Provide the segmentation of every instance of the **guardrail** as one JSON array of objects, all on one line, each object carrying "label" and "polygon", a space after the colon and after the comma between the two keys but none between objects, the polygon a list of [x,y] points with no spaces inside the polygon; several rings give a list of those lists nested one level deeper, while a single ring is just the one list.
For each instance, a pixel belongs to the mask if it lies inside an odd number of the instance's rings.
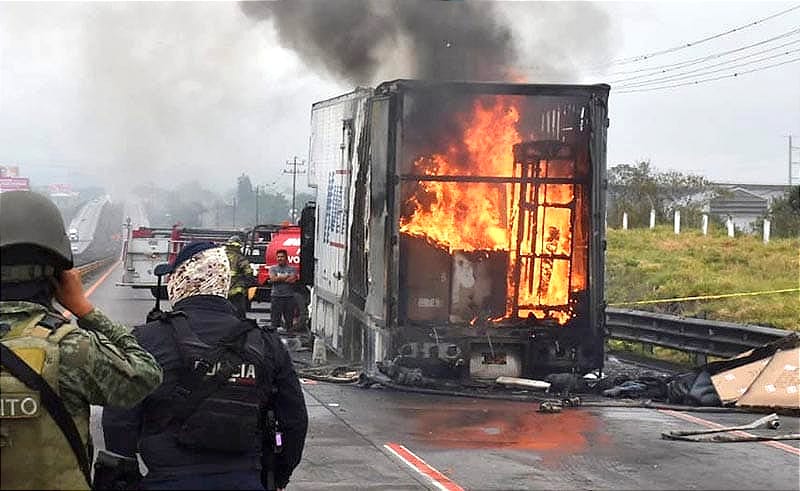
[{"label": "guardrail", "polygon": [[779,339],[789,334],[789,331],[760,326],[682,317],[664,314],[616,308],[606,308],[606,326],[609,338],[641,343],[646,347],[659,346],[692,353],[696,365],[705,364],[708,356],[727,358]]}]

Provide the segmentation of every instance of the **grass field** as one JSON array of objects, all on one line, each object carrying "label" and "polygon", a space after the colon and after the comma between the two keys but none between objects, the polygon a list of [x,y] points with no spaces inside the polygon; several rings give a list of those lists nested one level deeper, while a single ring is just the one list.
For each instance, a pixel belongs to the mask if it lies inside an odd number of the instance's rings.
[{"label": "grass field", "polygon": [[[610,304],[648,300],[798,288],[800,284],[800,239],[774,239],[765,245],[758,237],[741,235],[734,238],[725,237],[719,229],[704,237],[699,231],[686,231],[676,236],[670,228],[663,227],[654,229],[607,230],[608,244],[606,262],[606,298]],[[789,329],[800,330],[800,293],[795,292],[710,300],[679,301],[647,305],[620,305],[620,307]]]}]

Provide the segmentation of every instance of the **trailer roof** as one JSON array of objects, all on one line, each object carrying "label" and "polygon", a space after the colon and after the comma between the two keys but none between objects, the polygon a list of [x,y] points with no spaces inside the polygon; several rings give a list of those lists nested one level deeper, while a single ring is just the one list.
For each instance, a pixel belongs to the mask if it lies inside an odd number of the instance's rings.
[{"label": "trailer roof", "polygon": [[610,85],[606,84],[580,85],[568,84],[523,84],[499,82],[440,81],[404,79],[383,82],[376,89],[377,94],[407,90],[452,90],[458,92],[469,92],[489,94],[526,95],[561,96],[588,96],[594,94],[607,97],[610,90]]},{"label": "trailer roof", "polygon": [[374,89],[369,87],[356,87],[353,91],[320,101],[318,101],[312,104],[312,109],[315,109],[337,104],[342,101],[371,95],[374,91]]}]

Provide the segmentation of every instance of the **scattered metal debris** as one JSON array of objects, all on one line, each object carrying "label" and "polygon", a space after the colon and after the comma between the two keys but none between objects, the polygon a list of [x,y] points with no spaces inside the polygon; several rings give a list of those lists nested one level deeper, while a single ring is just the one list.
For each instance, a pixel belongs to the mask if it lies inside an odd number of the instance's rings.
[{"label": "scattered metal debris", "polygon": [[543,413],[561,413],[563,406],[557,401],[545,401],[540,403],[539,407],[538,412]]},{"label": "scattered metal debris", "polygon": [[495,380],[497,384],[528,389],[548,390],[552,384],[549,382],[523,378],[500,376]]},{"label": "scattered metal debris", "polygon": [[[780,421],[777,414],[773,413],[764,417],[758,419],[749,424],[744,425],[711,429],[695,430],[671,431],[662,433],[662,438],[669,440],[691,441],[696,442],[713,442],[717,443],[732,442],[745,442],[779,440],[800,440],[800,434],[766,435],[754,435],[742,432],[746,430],[766,429],[775,430],[780,427]],[[728,434],[734,432],[734,434]]]}]

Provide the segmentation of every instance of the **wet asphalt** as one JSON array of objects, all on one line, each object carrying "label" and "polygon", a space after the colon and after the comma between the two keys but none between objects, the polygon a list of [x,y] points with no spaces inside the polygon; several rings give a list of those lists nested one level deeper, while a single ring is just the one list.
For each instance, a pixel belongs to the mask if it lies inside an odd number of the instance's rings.
[{"label": "wet asphalt", "polygon": [[[288,489],[468,489],[515,490],[540,489],[743,489],[800,490],[800,452],[797,441],[758,443],[700,443],[663,440],[660,433],[672,430],[701,429],[710,424],[735,425],[748,423],[761,416],[750,414],[719,414],[632,408],[569,408],[558,414],[538,414],[536,404],[528,403],[425,395],[305,380],[303,385],[310,422],[303,461],[295,471]],[[148,291],[114,286],[122,273],[119,267],[92,293],[91,300],[113,318],[130,325],[141,323],[154,302]],[[800,433],[800,418],[781,417],[782,426],[775,433]],[[431,471],[416,460],[416,466],[408,464],[390,449],[404,448],[435,470]],[[97,447],[103,448],[99,420],[100,408],[94,408],[91,427]]]}]

